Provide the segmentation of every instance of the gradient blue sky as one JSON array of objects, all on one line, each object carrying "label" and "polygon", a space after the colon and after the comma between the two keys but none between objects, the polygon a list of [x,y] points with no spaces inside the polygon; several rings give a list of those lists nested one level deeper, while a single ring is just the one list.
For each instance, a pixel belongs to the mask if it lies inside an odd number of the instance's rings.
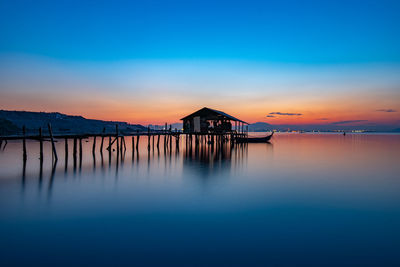
[{"label": "gradient blue sky", "polygon": [[[180,116],[198,107],[209,106],[222,109],[250,121],[267,121],[273,123],[309,123],[321,117],[329,117],[330,121],[363,119],[374,122],[397,124],[400,120],[398,112],[377,112],[381,109],[400,110],[400,18],[400,1],[94,1],[6,1],[0,0],[0,35],[0,104],[2,108],[59,111],[103,119],[121,119],[133,122],[153,122],[165,115],[169,121],[178,120]],[[299,118],[265,118],[271,112],[294,112],[304,114]],[[218,99],[209,96],[214,92]],[[78,97],[79,101],[74,103],[73,99]]]}]

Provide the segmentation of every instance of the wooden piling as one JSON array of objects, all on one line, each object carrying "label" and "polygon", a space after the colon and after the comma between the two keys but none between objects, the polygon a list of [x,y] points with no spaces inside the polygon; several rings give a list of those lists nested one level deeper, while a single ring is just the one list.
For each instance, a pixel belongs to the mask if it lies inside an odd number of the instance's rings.
[{"label": "wooden piling", "polygon": [[68,155],[68,140],[69,139],[65,138],[65,160],[67,163]]},{"label": "wooden piling", "polygon": [[158,134],[157,143],[157,148],[159,148],[160,136],[160,134]]},{"label": "wooden piling", "polygon": [[92,154],[95,154],[96,140],[96,136],[94,136],[93,145],[92,150]]},{"label": "wooden piling", "polygon": [[40,126],[39,131],[39,136],[40,152],[39,157],[40,161],[43,161],[43,142],[42,133],[42,129]]},{"label": "wooden piling", "polygon": [[101,143],[100,150],[101,152],[103,149],[104,138],[105,132],[105,128],[104,126],[103,130]]},{"label": "wooden piling", "polygon": [[56,162],[58,159],[58,158],[55,145],[52,132],[51,124],[49,123],[48,122],[48,127],[51,140],[52,146],[52,151]]},{"label": "wooden piling", "polygon": [[78,138],[74,137],[73,144],[73,156],[75,160],[77,156],[77,139]]},{"label": "wooden piling", "polygon": [[132,159],[134,156],[134,152],[135,148],[134,144],[135,146],[134,136],[133,134],[132,139]]},{"label": "wooden piling", "polygon": [[164,149],[166,149],[167,143],[167,123],[165,123],[164,134]]},{"label": "wooden piling", "polygon": [[82,149],[82,138],[79,138],[79,156],[81,160],[82,156],[82,152],[83,154]]},{"label": "wooden piling", "polygon": [[147,147],[149,151],[150,149],[150,129],[148,126],[148,134],[147,132],[148,138],[148,146]]},{"label": "wooden piling", "polygon": [[27,159],[26,144],[26,140],[25,136],[26,134],[26,130],[25,126],[22,127],[23,133],[23,160],[26,161]]},{"label": "wooden piling", "polygon": [[117,148],[117,153],[119,150],[119,146],[118,133],[119,135],[118,130],[118,124],[116,124],[116,134]]},{"label": "wooden piling", "polygon": [[136,148],[137,151],[139,147],[139,145],[140,135],[138,133],[137,137]]}]

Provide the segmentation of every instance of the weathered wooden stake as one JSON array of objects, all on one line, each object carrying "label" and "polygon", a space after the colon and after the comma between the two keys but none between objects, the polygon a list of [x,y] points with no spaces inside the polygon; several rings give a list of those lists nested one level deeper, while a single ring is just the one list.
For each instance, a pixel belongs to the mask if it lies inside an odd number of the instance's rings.
[{"label": "weathered wooden stake", "polygon": [[134,152],[135,148],[134,143],[135,145],[134,136],[133,134],[132,139],[132,159],[134,156]]},{"label": "weathered wooden stake", "polygon": [[164,134],[164,149],[166,149],[167,143],[167,123],[165,123]]},{"label": "weathered wooden stake", "polygon": [[42,133],[42,129],[40,126],[39,131],[39,136],[40,152],[39,157],[40,161],[43,161],[43,142]]},{"label": "weathered wooden stake", "polygon": [[79,138],[79,156],[81,161],[82,157],[82,152],[83,154],[82,149],[82,138]]},{"label": "weathered wooden stake", "polygon": [[105,132],[105,128],[104,126],[103,130],[101,143],[100,150],[101,152],[103,150],[104,136]]},{"label": "weathered wooden stake", "polygon": [[93,155],[95,153],[96,141],[96,136],[94,136],[93,144],[92,151]]},{"label": "weathered wooden stake", "polygon": [[69,139],[65,138],[65,157],[66,161],[68,157],[68,140]]},{"label": "weathered wooden stake", "polygon": [[22,128],[23,132],[23,160],[26,161],[27,159],[26,145],[26,141],[25,137],[26,133],[26,129],[24,125]]},{"label": "weathered wooden stake", "polygon": [[149,151],[150,149],[150,129],[148,126],[148,147],[147,145]]},{"label": "weathered wooden stake", "polygon": [[158,134],[157,143],[157,148],[159,148],[160,136],[160,134]]},{"label": "weathered wooden stake", "polygon": [[136,148],[137,151],[139,146],[140,135],[138,133],[137,137]]},{"label": "weathered wooden stake", "polygon": [[52,132],[51,124],[49,123],[48,122],[48,127],[51,140],[52,145],[52,149],[55,160],[56,162],[58,159],[58,158],[55,145]]},{"label": "weathered wooden stake", "polygon": [[118,132],[118,124],[116,124],[116,135],[117,149],[117,153],[119,151],[119,147]]},{"label": "weathered wooden stake", "polygon": [[77,157],[77,139],[78,138],[74,137],[73,146],[73,156],[75,160]]}]

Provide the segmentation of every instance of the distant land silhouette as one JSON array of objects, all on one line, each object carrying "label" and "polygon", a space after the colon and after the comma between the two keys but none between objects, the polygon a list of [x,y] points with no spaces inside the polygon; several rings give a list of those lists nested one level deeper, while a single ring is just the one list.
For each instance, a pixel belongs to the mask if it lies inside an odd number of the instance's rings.
[{"label": "distant land silhouette", "polygon": [[[115,132],[115,125],[118,124],[120,132],[126,132],[147,131],[147,126],[150,126],[150,128],[159,130],[164,129],[165,125],[148,125],[144,126],[139,124],[130,124],[126,122],[114,121],[107,121],[91,119],[87,119],[81,116],[76,116],[68,115],[57,112],[50,113],[46,112],[14,111],[0,110],[0,135],[7,135],[20,134],[24,125],[29,133],[37,134],[38,128],[42,127],[43,131],[47,132],[47,124],[51,123],[54,133],[61,134],[90,133],[101,133],[105,127],[107,133],[111,132]],[[301,131],[338,131],[343,130],[347,131],[356,130],[375,131],[396,132],[400,132],[399,126],[387,125],[381,125],[370,123],[367,120],[365,124],[354,126],[345,124],[341,125],[337,123],[297,125],[275,125],[264,122],[258,122],[247,125],[250,132],[265,132],[273,130],[284,131],[290,130]],[[174,123],[170,125],[173,130],[178,129],[182,129],[182,123]]]},{"label": "distant land silhouette", "polygon": [[120,132],[144,131],[148,128],[138,124],[129,124],[125,122],[96,120],[92,119],[87,119],[81,116],[73,116],[55,112],[51,113],[43,112],[15,111],[0,110],[0,135],[9,135],[21,133],[21,129],[25,125],[28,133],[33,133],[37,134],[38,128],[42,127],[43,131],[47,132],[47,124],[51,122],[52,128],[54,133],[62,134],[85,133],[101,133],[105,127],[107,133],[110,132],[115,132],[115,125],[118,124]]},{"label": "distant land silhouette", "polygon": [[[356,126],[352,125],[343,125],[336,123],[314,124],[298,124],[300,125],[292,124],[272,124],[264,122],[258,122],[247,125],[250,132],[266,132],[274,130],[283,131],[343,131],[362,130],[366,131],[389,132],[400,132],[400,128],[396,128],[399,126],[376,124],[370,123],[360,124]],[[172,129],[182,129],[182,123],[172,123]],[[154,129],[163,129],[164,125],[148,125]]]}]

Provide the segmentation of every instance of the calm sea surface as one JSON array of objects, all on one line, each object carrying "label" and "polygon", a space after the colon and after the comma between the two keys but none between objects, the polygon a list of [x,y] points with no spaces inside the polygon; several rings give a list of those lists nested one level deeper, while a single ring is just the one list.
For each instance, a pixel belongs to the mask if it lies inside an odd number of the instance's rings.
[{"label": "calm sea surface", "polygon": [[147,150],[147,138],[142,136],[139,150],[132,155],[131,138],[126,139],[127,150],[122,157],[113,151],[110,158],[106,150],[100,155],[98,138],[95,158],[92,154],[92,139],[83,142],[82,160],[73,161],[72,142],[69,142],[69,158],[66,166],[63,139],[57,143],[58,163],[52,167],[50,143],[45,143],[45,161],[40,171],[38,142],[27,141],[28,157],[25,172],[23,167],[21,142],[12,140],[0,154],[0,265],[107,265],[119,264],[139,266],[306,266],[315,265],[400,266],[400,135],[378,134],[276,134],[270,144],[250,144],[243,146],[190,149],[185,147],[185,139],[181,140],[179,151],[173,146],[165,150],[161,139],[160,150]]}]

